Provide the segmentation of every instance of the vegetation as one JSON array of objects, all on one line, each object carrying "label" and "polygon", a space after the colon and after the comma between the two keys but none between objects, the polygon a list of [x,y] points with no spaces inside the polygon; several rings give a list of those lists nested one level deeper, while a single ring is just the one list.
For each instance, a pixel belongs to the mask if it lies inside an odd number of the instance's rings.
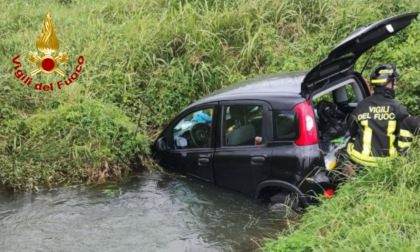
[{"label": "vegetation", "polygon": [[[127,174],[134,160],[144,160],[148,152],[148,145],[153,138],[152,133],[164,126],[172,116],[189,103],[221,87],[254,76],[276,72],[309,69],[326,56],[333,46],[358,26],[392,15],[419,9],[419,2],[415,0],[392,1],[388,0],[369,2],[365,1],[323,0],[309,1],[287,0],[283,1],[265,0],[244,1],[199,0],[116,1],[110,0],[105,2],[61,0],[55,1],[1,1],[0,39],[0,74],[0,178],[7,186],[19,190],[30,190],[36,187],[53,187],[89,181],[101,181],[107,178],[120,178],[115,174]],[[63,79],[57,74],[38,74],[33,77],[32,85],[28,86],[14,76],[15,71],[12,59],[19,54],[24,74],[35,69],[25,58],[29,57],[28,51],[36,51],[36,43],[48,10],[51,14],[60,44],[59,52],[69,51],[69,61],[59,68],[68,74],[73,73],[79,54],[84,56],[83,70],[73,84],[48,92],[34,90],[34,83],[54,83]],[[400,68],[402,73],[399,97],[413,113],[417,113],[417,98],[420,91],[420,81],[417,76],[420,67],[419,48],[416,43],[420,33],[420,23],[416,23],[401,33],[376,47],[368,69],[381,62],[395,62]]]},{"label": "vegetation", "polygon": [[418,154],[420,147],[418,141],[409,152],[407,157],[402,157],[384,164],[374,169],[369,169],[354,177],[350,181],[339,188],[338,192],[333,198],[326,200],[318,207],[311,207],[303,216],[298,225],[292,225],[286,233],[267,243],[264,249],[268,251],[418,251],[420,247],[420,221],[418,217],[420,213],[420,170],[418,169],[420,161]]},{"label": "vegetation", "polygon": [[6,122],[7,136],[3,137],[7,140],[0,160],[2,164],[1,174],[3,183],[20,190],[26,189],[30,190],[40,185],[49,188],[70,183],[80,183],[87,179],[88,182],[101,182],[111,179],[120,179],[128,170],[130,164],[126,163],[138,153],[148,153],[147,146],[147,138],[143,135],[135,135],[136,127],[119,109],[106,103],[90,99],[86,99],[78,103],[69,103],[64,106],[59,106],[55,109],[33,114],[25,119],[10,120]]}]

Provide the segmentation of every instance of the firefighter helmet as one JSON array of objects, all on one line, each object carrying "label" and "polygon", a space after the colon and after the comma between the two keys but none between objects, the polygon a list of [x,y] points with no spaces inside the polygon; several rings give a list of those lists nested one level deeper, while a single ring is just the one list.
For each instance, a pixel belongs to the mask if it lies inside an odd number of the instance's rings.
[{"label": "firefighter helmet", "polygon": [[374,85],[383,86],[389,82],[394,82],[397,77],[399,77],[399,73],[396,67],[396,66],[389,64],[381,64],[374,69],[371,74],[371,84]]}]

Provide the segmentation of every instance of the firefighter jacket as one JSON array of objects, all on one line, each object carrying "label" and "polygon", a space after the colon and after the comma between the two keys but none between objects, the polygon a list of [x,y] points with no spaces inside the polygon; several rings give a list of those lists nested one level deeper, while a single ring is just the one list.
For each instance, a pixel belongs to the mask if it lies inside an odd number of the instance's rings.
[{"label": "firefighter jacket", "polygon": [[395,95],[394,90],[385,88],[377,85],[374,90],[374,94],[360,102],[356,109],[349,115],[348,122],[348,126],[351,138],[353,138],[355,142],[350,142],[347,147],[347,151],[351,159],[357,163],[367,166],[377,166],[378,161],[392,157],[397,155],[396,143],[399,132],[399,127],[402,121],[409,115],[406,109],[398,101],[394,99]]}]

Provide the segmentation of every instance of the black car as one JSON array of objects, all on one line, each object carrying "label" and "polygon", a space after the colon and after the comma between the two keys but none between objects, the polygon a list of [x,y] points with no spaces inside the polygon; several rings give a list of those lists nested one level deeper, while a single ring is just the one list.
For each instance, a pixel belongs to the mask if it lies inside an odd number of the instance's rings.
[{"label": "black car", "polygon": [[282,73],[245,81],[218,91],[190,105],[171,121],[157,139],[152,148],[156,159],[161,166],[175,169],[225,187],[251,195],[257,198],[270,198],[274,201],[282,201],[289,195],[299,195],[300,203],[304,205],[309,204],[306,196],[321,192],[330,197],[335,187],[327,175],[327,171],[334,167],[334,162],[327,161],[327,157],[346,139],[345,117],[366,97],[371,95],[368,84],[361,74],[354,70],[355,63],[362,54],[372,47],[410,25],[413,19],[417,18],[418,13],[409,13],[396,16],[367,25],[356,30],[331,51],[328,57],[308,72]]}]

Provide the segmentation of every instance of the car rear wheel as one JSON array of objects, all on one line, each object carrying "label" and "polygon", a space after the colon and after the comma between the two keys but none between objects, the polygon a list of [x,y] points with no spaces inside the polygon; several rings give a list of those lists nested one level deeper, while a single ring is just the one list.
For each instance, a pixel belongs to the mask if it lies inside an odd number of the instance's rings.
[{"label": "car rear wheel", "polygon": [[304,210],[304,208],[299,199],[299,195],[295,193],[292,193],[280,192],[270,197],[270,201],[273,205],[278,203],[283,204],[289,207],[294,211],[298,213],[302,213]]}]

